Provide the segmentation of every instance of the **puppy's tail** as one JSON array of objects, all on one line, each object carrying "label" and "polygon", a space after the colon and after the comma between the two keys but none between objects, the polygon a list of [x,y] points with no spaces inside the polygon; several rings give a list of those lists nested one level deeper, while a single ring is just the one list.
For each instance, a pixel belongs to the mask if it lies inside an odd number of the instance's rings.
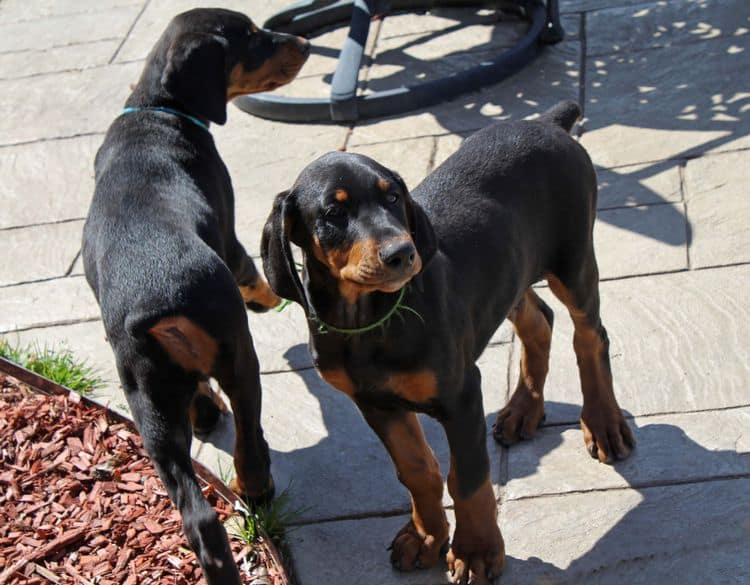
[{"label": "puppy's tail", "polygon": [[571,100],[566,100],[558,103],[540,116],[539,120],[557,125],[570,132],[574,124],[581,116],[580,106],[575,102]]}]

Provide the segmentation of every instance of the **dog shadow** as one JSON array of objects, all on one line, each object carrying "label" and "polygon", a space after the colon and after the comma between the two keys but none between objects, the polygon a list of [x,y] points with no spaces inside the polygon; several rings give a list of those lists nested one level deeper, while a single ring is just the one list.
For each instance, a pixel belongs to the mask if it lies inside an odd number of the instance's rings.
[{"label": "dog shadow", "polygon": [[[654,555],[649,534],[663,509],[671,505],[663,490],[679,489],[679,484],[705,480],[690,470],[709,470],[710,487],[722,483],[713,480],[736,475],[740,455],[735,451],[706,449],[673,424],[649,423],[647,418],[639,418],[640,426],[625,412],[639,445],[630,458],[610,466],[617,475],[596,476],[596,485],[560,489],[590,509],[590,513],[612,524],[587,551],[565,565],[537,557],[514,557],[512,540],[505,542],[510,552],[502,581],[503,585],[597,582],[614,583],[622,582],[614,573],[622,570],[623,561],[648,559]],[[284,424],[306,424],[305,418],[312,405],[318,408],[326,436],[303,448],[273,449],[271,454],[274,476],[280,489],[290,485],[294,504],[304,511],[294,522],[304,524],[347,518],[393,516],[410,513],[408,493],[398,482],[392,465],[383,447],[348,398],[325,384],[313,368],[292,371],[303,383],[305,395],[289,397],[300,403],[299,411],[290,413]],[[491,427],[497,411],[486,414],[489,453],[493,463],[493,481],[504,487],[508,497],[502,506],[515,507],[513,487],[527,481],[538,484],[534,477],[544,465],[543,460],[564,446],[567,434],[576,434],[576,447],[565,457],[586,459],[580,465],[601,466],[586,453],[578,426],[581,405],[547,401],[546,408],[558,423],[541,427],[535,439],[507,449],[499,446],[491,439]],[[681,500],[678,518],[689,518],[692,525],[713,525],[717,512],[699,496]],[[450,456],[442,428],[434,419],[420,415],[426,436],[445,474]],[[382,555],[360,559],[393,583],[413,583],[414,575],[389,570],[386,550]],[[230,421],[210,437],[215,446],[231,454],[234,442],[234,428]],[[607,513],[609,498],[615,498],[627,487],[628,502],[638,500],[617,519]],[[573,539],[575,533],[563,525],[580,518],[580,512],[552,511],[560,515],[560,525],[553,525]],[[442,566],[420,574],[432,584],[450,583]],[[501,506],[500,523],[508,540],[512,532],[512,516],[505,523]],[[547,496],[535,496],[532,492],[522,497],[524,507],[537,498],[542,507]],[[679,540],[682,528],[670,517],[675,540]],[[303,344],[288,349],[287,358],[300,354]],[[599,491],[599,480],[607,482],[607,491]],[[570,494],[592,489],[591,496]],[[554,541],[544,549],[555,550]],[[384,549],[391,534],[381,543]],[[571,471],[579,463],[571,461]],[[444,504],[452,506],[447,495]]]},{"label": "dog shadow", "polygon": [[[629,458],[609,467],[618,475],[600,479],[606,482],[605,488],[598,489],[599,485],[580,486],[576,495],[550,509],[559,524],[582,519],[580,511],[572,513],[564,507],[580,506],[587,511],[585,531],[602,529],[602,523],[613,523],[587,551],[565,565],[534,557],[524,558],[509,556],[502,584],[532,584],[653,582],[654,575],[645,578],[644,565],[672,547],[689,558],[690,538],[683,537],[686,531],[702,528],[710,530],[713,535],[727,533],[726,524],[739,524],[735,510],[727,512],[720,509],[724,504],[712,504],[710,494],[720,497],[728,489],[719,480],[735,477],[741,456],[736,450],[709,450],[694,440],[679,426],[660,422],[648,423],[650,417],[639,418],[640,425],[625,411],[638,445]],[[509,448],[509,462],[506,484],[526,480],[533,481],[533,477],[544,464],[543,459],[562,446],[565,434],[575,434],[575,447],[566,458],[588,458],[577,423],[542,427],[534,441]],[[548,412],[555,409],[565,421],[575,422],[580,414],[580,406],[547,401]],[[573,529],[559,531],[573,541],[578,536]],[[555,543],[535,549],[555,550]],[[593,459],[580,465],[602,465]],[[696,575],[707,574],[697,566]],[[575,473],[575,463],[571,462],[570,473]],[[545,505],[543,496],[538,499],[540,507]],[[682,545],[670,546],[669,539]],[[570,545],[562,545],[563,550],[571,550]],[[545,484],[545,488],[554,490],[555,486]],[[703,477],[698,470],[708,470]],[[512,499],[504,505],[513,506]]]}]

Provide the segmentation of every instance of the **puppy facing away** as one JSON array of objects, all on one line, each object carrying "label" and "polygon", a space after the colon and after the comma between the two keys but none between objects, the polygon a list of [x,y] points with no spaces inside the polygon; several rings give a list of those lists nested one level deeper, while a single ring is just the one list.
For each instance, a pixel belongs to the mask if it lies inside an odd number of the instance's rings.
[{"label": "puppy facing away", "polygon": [[[392,540],[391,561],[401,571],[434,566],[448,548],[449,528],[442,505],[443,478],[415,413],[426,412],[443,424],[452,456],[446,484],[455,504],[456,527],[446,561],[456,583],[486,584],[500,574],[504,565],[504,544],[496,521],[497,507],[490,479],[480,375],[476,362],[503,319],[510,319],[522,344],[521,373],[514,395],[496,418],[494,437],[507,445],[533,435],[544,416],[543,388],[547,372],[554,313],[535,293],[531,285],[545,278],[554,294],[565,304],[575,324],[574,344],[583,394],[581,423],[588,452],[603,463],[628,456],[635,443],[613,393],[606,332],[599,315],[598,271],[592,242],[598,184],[587,152],[567,134],[581,112],[574,102],[562,102],[534,121],[498,122],[476,133],[410,194],[399,175],[363,155],[331,152],[305,167],[291,189],[277,196],[263,232],[262,253],[265,272],[275,293],[302,304],[308,318],[313,360],[323,379],[352,398],[393,459],[399,479],[410,492],[413,508],[411,519]],[[299,246],[305,255],[302,280],[295,269],[290,244]]]},{"label": "puppy facing away", "polygon": [[302,38],[260,30],[243,14],[221,9],[197,9],[175,16],[151,52],[123,113],[112,124],[96,157],[96,188],[82,238],[85,275],[100,305],[104,327],[113,350],[122,386],[143,442],[171,498],[182,515],[183,528],[210,585],[240,583],[224,529],[202,495],[189,458],[192,429],[208,430],[217,420],[224,403],[209,390],[208,377],[215,377],[231,401],[236,428],[235,463],[237,477],[231,488],[253,499],[272,496],[268,449],[260,424],[261,393],[258,364],[244,309],[267,309],[280,301],[260,276],[235,234],[233,190],[228,172],[216,149],[208,124],[225,122],[227,101],[241,94],[270,90],[292,81],[308,56],[309,44]]}]

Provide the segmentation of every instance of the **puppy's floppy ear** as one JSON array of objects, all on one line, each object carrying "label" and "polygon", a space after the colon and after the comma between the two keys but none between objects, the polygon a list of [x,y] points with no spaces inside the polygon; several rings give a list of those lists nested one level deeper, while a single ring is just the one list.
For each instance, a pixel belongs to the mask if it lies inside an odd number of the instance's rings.
[{"label": "puppy's floppy ear", "polygon": [[188,32],[179,35],[173,40],[167,52],[167,61],[161,77],[162,86],[166,89],[170,96],[184,106],[188,113],[203,119],[207,119],[220,125],[226,122],[227,83],[226,40],[216,35]]},{"label": "puppy's floppy ear", "polygon": [[301,305],[307,314],[309,309],[305,292],[296,268],[290,245],[290,236],[298,215],[294,195],[292,191],[284,191],[276,196],[273,205],[272,210],[264,226],[261,241],[261,255],[265,274],[271,287],[278,296],[295,301]]},{"label": "puppy's floppy ear", "polygon": [[403,180],[397,173],[393,173],[395,179],[402,189],[405,194],[406,211],[412,238],[418,253],[422,261],[422,272],[437,251],[437,239],[430,221],[421,206],[413,200]]}]

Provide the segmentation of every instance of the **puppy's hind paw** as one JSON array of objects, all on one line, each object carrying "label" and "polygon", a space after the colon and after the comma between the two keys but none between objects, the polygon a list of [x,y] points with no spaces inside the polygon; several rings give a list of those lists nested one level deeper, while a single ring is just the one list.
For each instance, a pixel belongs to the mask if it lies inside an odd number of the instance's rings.
[{"label": "puppy's hind paw", "polygon": [[493,427],[493,438],[502,445],[509,446],[514,444],[521,440],[527,440],[533,438],[539,425],[545,421],[544,405],[542,400],[533,400],[522,395],[518,398],[519,392],[517,391],[506,406],[499,412]]},{"label": "puppy's hind paw", "polygon": [[243,482],[236,477],[229,482],[229,487],[232,491],[243,499],[247,504],[266,504],[273,500],[275,493],[275,484],[272,477],[269,475],[268,482],[264,488],[257,490],[248,490]]},{"label": "puppy's hind paw", "polygon": [[612,463],[617,460],[623,460],[630,455],[635,446],[635,440],[632,432],[627,422],[617,407],[609,409],[595,410],[593,416],[585,404],[580,420],[587,452],[595,459],[603,463]]},{"label": "puppy's hind paw", "polygon": [[281,298],[277,296],[263,278],[258,277],[254,283],[240,285],[240,292],[247,308],[255,312],[261,313],[277,306],[281,303]]},{"label": "puppy's hind paw", "polygon": [[194,435],[201,437],[208,435],[217,428],[223,415],[229,411],[220,395],[211,388],[210,384],[206,381],[200,381],[198,387],[198,389],[192,400],[189,411],[189,415]]}]

